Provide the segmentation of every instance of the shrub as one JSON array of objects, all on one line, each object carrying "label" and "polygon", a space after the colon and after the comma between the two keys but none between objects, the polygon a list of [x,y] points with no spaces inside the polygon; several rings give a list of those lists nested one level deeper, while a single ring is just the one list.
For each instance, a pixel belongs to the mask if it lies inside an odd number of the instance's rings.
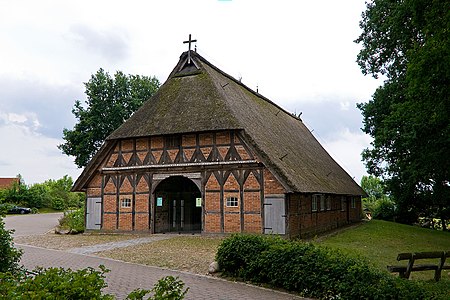
[{"label": "shrub", "polygon": [[14,247],[13,239],[11,235],[13,231],[5,229],[1,212],[0,214],[0,273],[8,272],[12,273],[16,273],[20,270],[19,263],[22,253],[22,251],[15,248]]},{"label": "shrub", "polygon": [[222,270],[224,270],[226,274],[242,278],[245,280],[247,279],[247,274],[250,271],[249,266],[257,254],[265,250],[272,244],[279,243],[283,243],[283,240],[274,236],[250,235],[233,234],[222,242],[216,255],[216,259]]},{"label": "shrub", "polygon": [[127,299],[132,300],[142,300],[148,293],[153,293],[153,295],[146,299],[151,300],[182,300],[185,296],[189,289],[189,288],[184,289],[184,283],[177,277],[170,276],[166,276],[158,281],[152,289],[150,290],[137,289],[128,295]]},{"label": "shrub", "polygon": [[68,229],[70,233],[80,233],[84,232],[85,228],[84,221],[84,210],[85,209],[81,208],[79,209],[70,211],[66,211],[65,210],[64,215],[59,221],[60,227],[64,229]]},{"label": "shrub", "polygon": [[[223,241],[219,248],[216,258],[225,274],[238,277],[258,283],[268,284],[291,291],[297,292],[304,296],[326,299],[420,299],[427,298],[427,292],[416,283],[396,278],[373,267],[363,258],[350,256],[338,251],[308,243],[304,243],[296,241],[287,241],[280,239],[262,236],[235,235]],[[243,267],[237,267],[241,262]]]},{"label": "shrub", "polygon": [[[15,274],[7,273],[0,273],[0,299],[11,299],[15,300],[24,299],[66,299],[107,300],[114,299],[114,296],[102,293],[102,289],[108,286],[105,281],[105,274],[110,271],[101,265],[98,271],[90,267],[75,271],[68,269],[59,268],[37,269],[32,271],[35,275],[29,275],[24,272]],[[144,299],[143,297],[149,293],[154,293],[147,299],[152,300],[172,299],[170,300],[183,300],[189,288],[184,289],[184,283],[176,277],[168,276],[159,280],[151,290],[143,290],[139,289],[135,290],[128,295],[127,299],[133,300]]]},{"label": "shrub", "polygon": [[57,197],[53,197],[51,200],[51,208],[55,209],[56,210],[62,210],[66,208],[65,204],[64,199]]},{"label": "shrub", "polygon": [[101,289],[107,286],[104,280],[107,270],[102,266],[100,266],[100,271],[90,268],[74,271],[70,269],[57,268],[39,269],[33,271],[38,274],[34,276],[23,275],[18,277],[14,277],[9,274],[0,274],[0,295],[2,299],[95,299],[115,299],[110,295],[103,295]]},{"label": "shrub", "polygon": [[388,199],[381,199],[375,202],[373,213],[373,218],[383,220],[389,221],[393,221],[396,213],[395,210],[395,204],[392,200]]}]

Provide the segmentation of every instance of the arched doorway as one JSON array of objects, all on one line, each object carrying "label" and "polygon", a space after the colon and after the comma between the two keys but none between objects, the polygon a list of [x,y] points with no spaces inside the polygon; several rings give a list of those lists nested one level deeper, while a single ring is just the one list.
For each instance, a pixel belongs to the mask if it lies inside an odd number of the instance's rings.
[{"label": "arched doorway", "polygon": [[156,188],[154,194],[155,220],[154,218],[155,233],[170,232],[194,232],[201,231],[201,217],[202,213],[201,200],[201,193],[199,189],[193,181],[183,176],[173,176],[161,181]]}]

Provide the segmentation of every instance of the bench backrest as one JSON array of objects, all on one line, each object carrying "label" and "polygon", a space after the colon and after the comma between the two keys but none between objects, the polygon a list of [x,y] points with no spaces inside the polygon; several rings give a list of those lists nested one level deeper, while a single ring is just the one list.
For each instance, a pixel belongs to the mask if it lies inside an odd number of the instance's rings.
[{"label": "bench backrest", "polygon": [[422,252],[414,253],[414,259],[427,259],[440,258],[445,257],[445,252],[443,251],[435,251],[433,252]]},{"label": "bench backrest", "polygon": [[444,258],[450,257],[450,251],[434,251],[432,252],[427,252],[407,253],[402,253],[398,254],[397,259],[397,261],[406,260],[411,260],[412,258],[417,259],[423,259]]},{"label": "bench backrest", "polygon": [[400,253],[399,255],[398,253],[397,260],[397,261],[406,260],[410,260],[412,258],[413,254],[414,253]]}]

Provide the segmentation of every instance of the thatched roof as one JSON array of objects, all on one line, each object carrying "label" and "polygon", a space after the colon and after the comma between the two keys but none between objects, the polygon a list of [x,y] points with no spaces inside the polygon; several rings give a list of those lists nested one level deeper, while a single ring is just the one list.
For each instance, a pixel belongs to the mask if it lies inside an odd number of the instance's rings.
[{"label": "thatched roof", "polygon": [[354,181],[329,155],[301,121],[274,103],[219,69],[198,54],[191,51],[191,65],[186,62],[187,52],[182,54],[179,62],[166,81],[152,98],[145,102],[143,106],[120,127],[108,137],[107,141],[125,138],[222,130],[242,130],[244,136],[257,152],[264,163],[277,177],[290,192],[325,193],[360,195],[364,193]]}]

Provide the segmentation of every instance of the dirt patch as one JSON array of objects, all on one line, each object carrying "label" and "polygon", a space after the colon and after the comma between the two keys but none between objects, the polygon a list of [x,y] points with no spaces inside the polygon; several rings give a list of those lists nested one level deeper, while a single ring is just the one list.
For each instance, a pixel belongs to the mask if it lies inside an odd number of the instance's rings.
[{"label": "dirt patch", "polygon": [[[115,259],[123,261],[189,272],[197,274],[207,274],[209,264],[214,261],[216,252],[219,245],[224,237],[186,236],[175,236],[167,240],[155,241],[143,244],[94,253],[93,255]],[[84,247],[113,242],[117,242],[145,237],[149,237],[149,235],[124,234],[91,234],[93,233],[74,235],[60,235],[52,233],[42,235],[17,237],[13,239],[16,244],[24,244],[51,249],[62,250]]]},{"label": "dirt patch", "polygon": [[200,274],[207,274],[209,264],[213,262],[219,245],[223,239],[222,237],[186,236],[178,236],[173,238],[134,246],[95,253],[99,256],[111,258],[123,261],[154,266]]}]

